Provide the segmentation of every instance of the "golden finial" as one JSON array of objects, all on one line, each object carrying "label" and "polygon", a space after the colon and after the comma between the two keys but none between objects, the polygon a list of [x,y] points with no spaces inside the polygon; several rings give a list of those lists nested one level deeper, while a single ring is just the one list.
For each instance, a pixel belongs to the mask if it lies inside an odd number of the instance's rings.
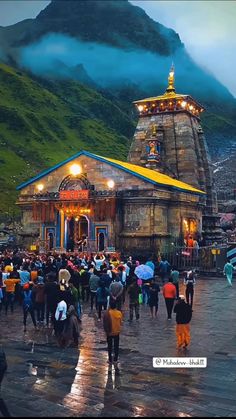
[{"label": "golden finial", "polygon": [[168,86],[166,90],[167,93],[175,92],[174,81],[174,67],[173,62],[169,73],[168,82]]}]

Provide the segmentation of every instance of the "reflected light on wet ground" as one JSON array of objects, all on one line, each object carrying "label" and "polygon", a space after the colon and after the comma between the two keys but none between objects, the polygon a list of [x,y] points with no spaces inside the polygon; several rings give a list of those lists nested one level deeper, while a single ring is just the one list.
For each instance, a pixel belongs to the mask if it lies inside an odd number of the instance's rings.
[{"label": "reflected light on wet ground", "polygon": [[[87,402],[91,391],[93,390],[99,394],[99,401],[101,401],[101,395],[103,398],[104,390],[106,385],[108,365],[107,364],[107,356],[106,352],[97,350],[99,336],[105,337],[104,336],[103,330],[99,330],[99,334],[92,333],[88,333],[87,328],[95,328],[95,319],[84,314],[83,319],[83,323],[86,324],[86,328],[82,331],[80,339],[80,346],[78,362],[76,368],[75,367],[76,373],[70,391],[63,399],[63,405],[69,408],[73,407],[76,400],[77,406],[76,411],[78,415],[85,413],[86,407],[84,402]],[[90,407],[96,411],[96,417],[100,411],[104,408],[104,404],[99,402],[94,396],[94,403],[90,403]]]},{"label": "reflected light on wet ground", "polygon": [[140,417],[138,416],[144,417],[145,415],[145,411],[144,407],[134,407],[134,416],[136,417]]}]

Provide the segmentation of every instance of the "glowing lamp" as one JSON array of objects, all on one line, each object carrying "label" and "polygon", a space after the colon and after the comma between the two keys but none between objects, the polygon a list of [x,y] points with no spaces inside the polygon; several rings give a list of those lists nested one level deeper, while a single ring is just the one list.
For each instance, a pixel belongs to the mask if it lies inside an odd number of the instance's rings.
[{"label": "glowing lamp", "polygon": [[169,73],[170,77],[173,77],[174,75],[174,71],[172,71]]},{"label": "glowing lamp", "polygon": [[187,102],[186,101],[182,101],[181,105],[183,109],[184,108],[185,108],[187,104]]},{"label": "glowing lamp", "polygon": [[112,189],[113,187],[114,189],[115,184],[113,180],[109,180],[107,183],[108,188]]},{"label": "glowing lamp", "polygon": [[38,191],[41,192],[43,191],[44,187],[44,185],[42,184],[38,184],[37,187]]},{"label": "glowing lamp", "polygon": [[144,108],[144,106],[143,105],[139,105],[138,108],[139,112],[142,112]]},{"label": "glowing lamp", "polygon": [[189,108],[191,110],[193,110],[193,105],[190,105]]},{"label": "glowing lamp", "polygon": [[77,164],[73,164],[70,168],[70,172],[73,176],[77,176],[77,175],[81,174],[82,170],[81,166]]}]

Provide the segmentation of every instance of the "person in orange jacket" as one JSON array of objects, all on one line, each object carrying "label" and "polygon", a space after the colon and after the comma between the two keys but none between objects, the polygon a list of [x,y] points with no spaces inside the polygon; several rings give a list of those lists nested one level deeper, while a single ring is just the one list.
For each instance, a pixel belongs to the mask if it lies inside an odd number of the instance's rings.
[{"label": "person in orange jacket", "polygon": [[5,309],[5,313],[7,316],[9,304],[11,308],[11,313],[15,312],[14,311],[15,292],[15,290],[16,284],[20,283],[20,279],[9,278],[5,280],[6,294]]},{"label": "person in orange jacket", "polygon": [[174,311],[176,314],[176,329],[177,345],[177,349],[187,349],[187,348],[190,343],[191,339],[190,330],[190,322],[192,318],[192,310],[191,306],[187,303],[186,303],[184,295],[180,295],[178,301],[175,306]]},{"label": "person in orange jacket", "polygon": [[173,308],[176,297],[176,288],[174,284],[173,285],[173,280],[171,277],[168,282],[163,287],[163,295],[165,299],[166,307],[167,308],[168,320],[171,320]]},{"label": "person in orange jacket", "polygon": [[[109,366],[111,367],[113,362],[116,372],[120,371],[118,368],[119,346],[119,338],[121,330],[121,326],[123,317],[121,311],[117,310],[115,301],[111,299],[109,308],[105,314],[103,320],[104,329],[107,336],[108,350],[108,358]],[[114,344],[114,361],[113,358],[113,342]]]}]

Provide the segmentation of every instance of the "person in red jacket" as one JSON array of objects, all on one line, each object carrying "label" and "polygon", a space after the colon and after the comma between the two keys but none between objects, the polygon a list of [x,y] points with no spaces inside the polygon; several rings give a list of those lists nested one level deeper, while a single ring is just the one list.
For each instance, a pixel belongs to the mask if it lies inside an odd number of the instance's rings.
[{"label": "person in red jacket", "polygon": [[176,296],[176,288],[173,282],[172,278],[170,278],[168,282],[163,287],[163,295],[165,299],[166,307],[167,308],[168,320],[171,320],[173,308]]}]

